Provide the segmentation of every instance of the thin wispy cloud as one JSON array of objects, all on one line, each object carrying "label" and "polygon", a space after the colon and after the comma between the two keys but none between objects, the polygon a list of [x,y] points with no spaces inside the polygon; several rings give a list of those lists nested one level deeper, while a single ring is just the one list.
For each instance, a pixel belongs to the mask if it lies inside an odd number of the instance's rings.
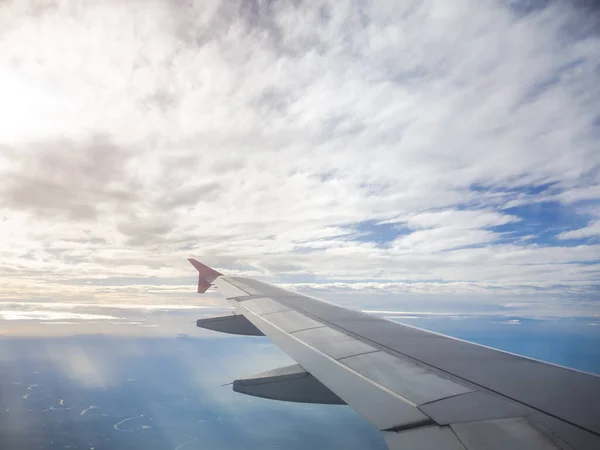
[{"label": "thin wispy cloud", "polygon": [[167,1],[131,2],[101,0],[93,2],[5,2],[0,9],[0,216],[0,297],[16,300],[26,298],[100,302],[126,298],[136,302],[193,301],[193,276],[184,259],[192,255],[231,273],[270,278],[305,287],[344,293],[364,284],[372,291],[390,289],[400,302],[405,294],[497,299],[559,310],[598,308],[600,235],[597,210],[600,203],[600,104],[598,11],[582,2],[442,1],[380,2],[372,5],[358,2]]},{"label": "thin wispy cloud", "polygon": [[75,320],[79,321],[92,320],[118,320],[118,317],[105,315],[80,313],[49,311],[12,310],[0,310],[0,320],[13,320],[17,321],[30,320],[48,321],[67,320]]}]

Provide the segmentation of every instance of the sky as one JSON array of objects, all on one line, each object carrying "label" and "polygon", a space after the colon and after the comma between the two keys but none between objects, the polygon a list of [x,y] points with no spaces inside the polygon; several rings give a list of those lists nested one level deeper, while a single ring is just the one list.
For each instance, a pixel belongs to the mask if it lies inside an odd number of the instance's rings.
[{"label": "sky", "polygon": [[219,304],[215,293],[198,300],[194,292],[195,272],[185,259],[193,256],[224,273],[257,277],[359,308],[433,312],[449,311],[540,316],[600,316],[600,11],[590,2],[487,0],[381,2],[333,1],[28,1],[0,2],[0,297],[3,301],[162,304]]}]

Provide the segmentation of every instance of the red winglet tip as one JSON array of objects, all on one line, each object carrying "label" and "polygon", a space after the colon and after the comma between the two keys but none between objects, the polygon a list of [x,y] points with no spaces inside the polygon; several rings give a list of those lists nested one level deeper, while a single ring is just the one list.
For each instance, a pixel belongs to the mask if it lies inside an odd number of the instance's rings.
[{"label": "red winglet tip", "polygon": [[201,276],[208,279],[211,281],[216,278],[222,275],[222,274],[215,270],[211,268],[192,258],[188,258],[188,260],[198,271]]}]

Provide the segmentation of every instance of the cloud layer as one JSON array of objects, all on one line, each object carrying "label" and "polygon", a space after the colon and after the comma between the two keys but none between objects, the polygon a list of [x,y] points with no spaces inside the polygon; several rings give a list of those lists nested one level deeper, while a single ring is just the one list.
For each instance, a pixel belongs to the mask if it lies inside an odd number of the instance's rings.
[{"label": "cloud layer", "polygon": [[579,3],[460,0],[451,6],[440,0],[367,4],[352,1],[286,2],[241,1],[219,2],[121,2],[106,0],[95,2],[7,2],[0,9],[0,223],[0,297],[103,300],[194,299],[183,291],[193,277],[184,258],[194,255],[224,270],[346,292],[365,282],[376,291],[403,294],[506,299],[553,308],[594,310],[599,290],[600,118],[600,36],[596,11]]}]

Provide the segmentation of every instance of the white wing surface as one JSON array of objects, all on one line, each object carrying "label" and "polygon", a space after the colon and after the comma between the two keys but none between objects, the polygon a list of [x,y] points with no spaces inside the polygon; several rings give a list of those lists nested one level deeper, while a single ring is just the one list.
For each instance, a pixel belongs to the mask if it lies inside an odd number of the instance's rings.
[{"label": "white wing surface", "polygon": [[349,405],[382,433],[390,449],[512,450],[563,449],[600,450],[600,377],[508,353],[367,315],[253,279],[225,276],[191,258],[199,274],[198,292],[202,292],[214,285],[235,307],[234,315],[198,320],[198,326],[218,331],[247,335],[266,335],[299,364],[234,381],[234,390],[251,395],[289,401]]}]

